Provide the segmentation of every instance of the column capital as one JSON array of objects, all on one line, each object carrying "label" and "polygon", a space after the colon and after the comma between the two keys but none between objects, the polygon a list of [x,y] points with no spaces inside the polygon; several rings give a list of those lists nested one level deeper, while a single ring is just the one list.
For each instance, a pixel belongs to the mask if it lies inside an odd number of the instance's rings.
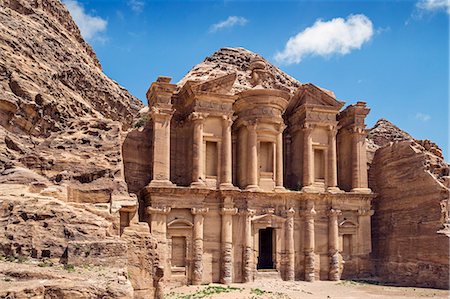
[{"label": "column capital", "polygon": [[198,121],[201,122],[205,119],[206,119],[208,115],[207,113],[197,112],[192,112],[189,116],[189,120],[193,121],[194,122]]},{"label": "column capital", "polygon": [[279,133],[283,133],[287,126],[282,122],[281,122],[277,124],[276,123],[276,128],[278,132]]},{"label": "column capital", "polygon": [[338,209],[331,209],[327,211],[327,215],[330,217],[336,217],[342,214],[342,211]]},{"label": "column capital", "polygon": [[374,210],[360,209],[358,209],[358,215],[361,216],[372,216],[374,214]]},{"label": "column capital", "polygon": [[171,209],[171,207],[147,207],[146,210],[147,213],[150,214],[159,214],[166,215],[170,213]]},{"label": "column capital", "polygon": [[221,215],[228,215],[232,216],[237,214],[238,210],[237,208],[227,208],[225,207],[221,209],[220,212]]},{"label": "column capital", "polygon": [[258,120],[254,119],[256,120],[247,120],[243,122],[244,126],[250,129],[255,130],[256,130],[258,124]]},{"label": "column capital", "polygon": [[284,211],[283,212],[284,215],[288,218],[292,218],[295,214],[296,212],[294,208],[292,207],[290,207],[290,208]]},{"label": "column capital", "polygon": [[331,124],[327,126],[328,131],[330,136],[336,136],[337,132],[338,132],[339,128],[337,125],[333,125]]},{"label": "column capital", "polygon": [[152,106],[154,107],[150,107],[149,115],[151,119],[152,119],[155,121],[165,122],[170,121],[175,111],[169,107],[158,107]]},{"label": "column capital", "polygon": [[308,123],[304,123],[301,127],[301,128],[304,132],[308,132],[308,133],[312,131],[316,126],[315,124]]},{"label": "column capital", "polygon": [[314,208],[309,208],[311,209],[308,209],[300,211],[300,215],[305,218],[308,219],[314,219],[314,218],[317,213]]},{"label": "column capital", "polygon": [[254,209],[246,208],[248,209],[241,209],[239,212],[239,214],[250,217],[252,217],[256,214],[256,210]]},{"label": "column capital", "polygon": [[195,207],[191,208],[191,213],[194,215],[200,215],[204,216],[205,215],[209,212],[209,208],[202,207],[196,208],[198,207]]},{"label": "column capital", "polygon": [[228,115],[222,115],[221,117],[224,124],[228,125],[226,126],[230,126],[232,125],[234,120],[232,116]]}]

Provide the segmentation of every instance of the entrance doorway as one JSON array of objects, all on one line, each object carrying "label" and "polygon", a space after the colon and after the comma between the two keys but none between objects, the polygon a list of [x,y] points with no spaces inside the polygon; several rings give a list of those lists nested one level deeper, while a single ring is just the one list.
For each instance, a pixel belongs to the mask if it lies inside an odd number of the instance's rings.
[{"label": "entrance doorway", "polygon": [[259,253],[258,260],[257,269],[274,269],[273,253],[274,237],[274,229],[272,228],[259,229]]}]

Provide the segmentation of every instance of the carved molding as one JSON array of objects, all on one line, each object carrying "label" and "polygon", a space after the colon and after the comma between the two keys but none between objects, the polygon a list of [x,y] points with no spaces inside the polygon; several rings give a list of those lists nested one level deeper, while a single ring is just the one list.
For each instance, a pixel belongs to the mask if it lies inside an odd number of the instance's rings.
[{"label": "carved molding", "polygon": [[372,216],[374,214],[374,210],[360,209],[358,211],[358,215],[361,216]]},{"label": "carved molding", "polygon": [[203,216],[207,214],[209,212],[209,208],[200,207],[200,208],[193,207],[192,209],[191,207],[191,213],[194,215],[203,215]]},{"label": "carved molding", "polygon": [[147,207],[146,210],[147,213],[150,214],[161,214],[166,215],[170,213],[171,209],[171,207]]},{"label": "carved molding", "polygon": [[225,207],[221,209],[220,212],[221,215],[230,215],[232,216],[237,214],[238,210],[237,208],[229,208]]}]

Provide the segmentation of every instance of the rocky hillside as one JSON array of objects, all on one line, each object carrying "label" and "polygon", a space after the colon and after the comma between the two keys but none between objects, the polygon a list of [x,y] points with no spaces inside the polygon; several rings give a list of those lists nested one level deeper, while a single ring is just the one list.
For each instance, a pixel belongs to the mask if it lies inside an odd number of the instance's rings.
[{"label": "rocky hillside", "polygon": [[261,56],[246,49],[242,48],[222,48],[209,56],[202,62],[193,67],[177,84],[181,87],[187,80],[202,81],[222,76],[228,74],[233,73],[237,73],[237,78],[232,88],[232,92],[237,92],[252,88],[250,80],[250,62],[256,58],[263,60],[266,64],[268,72],[268,77],[266,82],[264,82],[264,87],[285,90],[292,93],[301,85],[301,83],[285,73],[278,68],[267,61]]},{"label": "rocky hillside", "polygon": [[122,175],[120,149],[124,131],[131,126],[138,111],[144,106],[140,101],[104,74],[93,50],[83,39],[78,28],[64,5],[58,0],[0,0],[0,182],[57,184],[80,185],[77,189],[91,189],[96,187],[81,185],[100,179],[105,181],[97,183],[110,194],[120,185]]},{"label": "rocky hillside", "polygon": [[84,40],[66,8],[59,0],[0,0],[0,227],[0,297],[17,298],[33,296],[37,298],[85,298],[90,297],[131,298],[140,292],[146,295],[141,298],[152,298],[160,276],[154,276],[154,270],[158,269],[155,254],[155,242],[149,233],[147,224],[140,225],[134,211],[136,199],[128,190],[123,178],[121,147],[127,133],[143,104],[127,91],[105,75],[93,50]]},{"label": "rocky hillside", "polygon": [[125,127],[132,123],[134,114],[142,107],[142,103],[113,81],[103,74],[98,60],[91,48],[82,38],[66,7],[57,0],[1,0],[0,21],[0,113],[0,124],[14,133],[36,136],[49,136],[51,132],[63,130],[73,119],[81,117],[104,117],[121,122]]}]

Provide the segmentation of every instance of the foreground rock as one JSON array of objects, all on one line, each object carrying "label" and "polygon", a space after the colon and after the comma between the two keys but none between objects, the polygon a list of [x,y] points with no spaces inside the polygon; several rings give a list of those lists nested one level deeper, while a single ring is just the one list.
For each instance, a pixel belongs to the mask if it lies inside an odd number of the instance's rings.
[{"label": "foreground rock", "polygon": [[101,267],[85,265],[83,267],[73,266],[68,267],[60,264],[56,261],[49,260],[41,261],[34,260],[6,261],[8,258],[2,256],[0,263],[0,298],[110,298],[133,299],[133,289],[130,283],[127,279],[127,274],[124,268],[110,267]]}]

